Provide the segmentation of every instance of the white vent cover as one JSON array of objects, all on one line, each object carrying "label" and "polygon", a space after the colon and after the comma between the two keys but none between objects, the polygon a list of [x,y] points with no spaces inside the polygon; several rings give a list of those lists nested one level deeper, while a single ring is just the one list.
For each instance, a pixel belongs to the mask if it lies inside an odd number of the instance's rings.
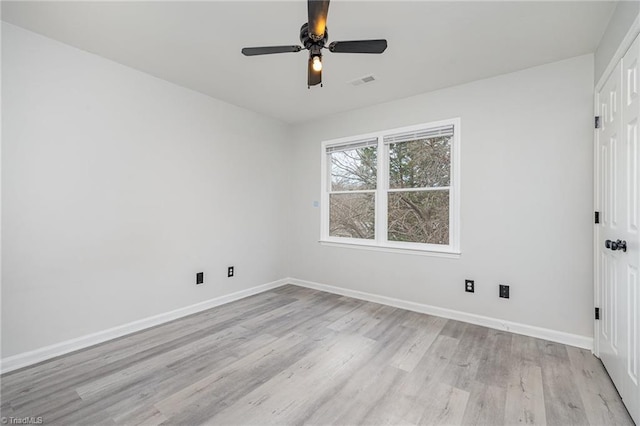
[{"label": "white vent cover", "polygon": [[355,86],[357,86],[375,81],[377,79],[372,75],[367,75],[362,77],[361,77],[348,82],[348,84]]}]

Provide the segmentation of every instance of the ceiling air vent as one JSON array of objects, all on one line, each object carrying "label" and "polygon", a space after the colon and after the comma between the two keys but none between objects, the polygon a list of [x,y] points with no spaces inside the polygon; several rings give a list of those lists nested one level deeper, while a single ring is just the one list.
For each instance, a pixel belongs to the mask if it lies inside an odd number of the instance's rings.
[{"label": "ceiling air vent", "polygon": [[363,84],[372,82],[376,80],[374,76],[372,75],[367,75],[362,77],[361,77],[348,82],[349,84],[354,86],[358,86]]}]

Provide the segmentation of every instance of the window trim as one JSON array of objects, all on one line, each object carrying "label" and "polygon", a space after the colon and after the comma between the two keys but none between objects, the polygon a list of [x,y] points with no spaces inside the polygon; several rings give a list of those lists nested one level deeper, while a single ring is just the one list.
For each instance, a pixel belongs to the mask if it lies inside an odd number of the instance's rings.
[{"label": "window trim", "polygon": [[[321,233],[319,242],[324,245],[385,251],[451,257],[457,257],[461,254],[460,245],[460,157],[461,119],[458,117],[449,119],[358,135],[323,141],[321,145],[322,152],[321,171]],[[451,172],[449,188],[449,245],[387,241],[387,193],[398,189],[389,188],[388,175],[389,153],[389,144],[384,143],[384,137],[401,133],[408,133],[448,125],[453,125],[454,131],[451,143]],[[329,236],[329,197],[331,182],[327,149],[333,146],[342,146],[372,138],[377,139],[377,185],[374,191],[375,203],[375,234],[376,238],[372,240]],[[438,187],[430,190],[442,190],[448,187]]]}]

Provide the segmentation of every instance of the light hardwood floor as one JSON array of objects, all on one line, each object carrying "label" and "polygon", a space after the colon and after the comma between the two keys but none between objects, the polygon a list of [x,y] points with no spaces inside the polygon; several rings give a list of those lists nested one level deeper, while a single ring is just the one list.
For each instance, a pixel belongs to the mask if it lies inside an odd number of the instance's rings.
[{"label": "light hardwood floor", "polygon": [[122,424],[166,424],[187,425],[210,424],[319,424],[344,425],[367,424],[509,424],[596,425],[633,423],[599,360],[587,350],[289,285],[1,376],[1,416],[6,417],[42,416],[43,424],[75,425]]}]

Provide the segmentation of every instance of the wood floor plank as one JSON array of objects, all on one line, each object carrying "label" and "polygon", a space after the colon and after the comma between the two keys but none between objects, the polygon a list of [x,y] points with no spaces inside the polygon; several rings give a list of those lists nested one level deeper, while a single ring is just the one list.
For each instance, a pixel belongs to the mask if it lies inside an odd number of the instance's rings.
[{"label": "wood floor plank", "polygon": [[566,347],[576,385],[584,404],[586,416],[590,424],[632,424],[624,420],[628,420],[626,409],[622,403],[618,393],[608,376],[601,362],[587,350],[572,347]]},{"label": "wood floor plank", "polygon": [[395,367],[408,372],[413,371],[440,333],[447,322],[446,318],[430,317],[428,322],[420,329],[398,349],[395,356],[391,361],[391,366]]},{"label": "wood floor plank", "polygon": [[260,418],[260,424],[295,424],[298,417],[308,417],[305,408],[309,401],[314,399],[316,393],[321,393],[335,381],[348,377],[360,364],[364,359],[369,357],[375,341],[358,335],[339,335],[324,347],[320,347],[248,394],[226,409],[213,415],[209,420],[216,424],[248,424]]},{"label": "wood floor plank", "polygon": [[117,389],[129,387],[147,377],[154,376],[157,372],[167,368],[167,364],[179,362],[192,354],[206,352],[226,341],[227,342],[233,339],[238,335],[248,335],[247,331],[240,327],[231,327],[192,341],[185,345],[167,351],[158,356],[144,360],[128,367],[103,376],[89,383],[76,387],[77,392],[83,400],[90,400],[102,397],[106,394],[112,393]]},{"label": "wood floor plank", "polygon": [[460,339],[465,332],[466,329],[470,324],[459,321],[453,320],[447,320],[446,324],[441,333],[442,334],[451,337]]},{"label": "wood floor plank", "polygon": [[459,343],[453,356],[442,375],[442,381],[452,386],[469,392],[474,384],[481,363],[482,357],[485,353],[485,346],[488,342],[487,337],[490,329],[479,326],[468,324],[458,339]]},{"label": "wood floor plank", "polygon": [[25,401],[36,400],[48,398],[69,387],[77,388],[97,380],[101,380],[106,376],[120,372],[127,369],[135,369],[144,364],[163,356],[168,352],[181,348],[185,345],[201,339],[205,337],[209,334],[224,330],[224,326],[220,331],[217,326],[209,329],[198,329],[192,333],[181,333],[171,339],[166,339],[165,344],[160,344],[142,352],[135,351],[127,358],[123,358],[119,361],[114,363],[108,363],[101,367],[97,367],[82,374],[78,374],[78,372],[70,372],[68,377],[63,380],[59,378],[50,382],[41,383],[36,387],[26,394],[21,395],[15,398],[16,404],[21,404]]},{"label": "wood floor plank", "polygon": [[520,363],[528,363],[526,364],[541,366],[542,353],[541,348],[541,340],[531,337],[517,334],[513,334],[511,344],[511,359]]},{"label": "wood floor plank", "polygon": [[370,330],[364,334],[367,337],[377,340],[384,337],[383,336],[388,333],[393,333],[398,327],[402,327],[407,318],[407,311],[396,308],[388,307],[382,311],[382,315],[384,315],[384,320],[377,324]]},{"label": "wood floor plank", "polygon": [[546,425],[546,418],[541,367],[526,362],[522,363],[515,360],[511,367],[511,373],[507,389],[505,411],[505,423],[509,424]]},{"label": "wood floor plank", "polygon": [[43,416],[43,424],[64,426],[89,425],[311,424],[315,425],[500,424],[598,425],[605,424],[633,424],[601,363],[587,351],[559,344],[291,285],[281,287],[29,367],[0,376],[0,415],[7,417]]},{"label": "wood floor plank", "polygon": [[476,381],[489,385],[499,387],[506,390],[509,379],[509,372],[510,359],[512,359],[511,348],[511,341],[514,334],[496,330],[489,330],[483,352],[481,356],[476,377]]},{"label": "wood floor plank", "polygon": [[423,414],[418,423],[428,425],[454,425],[461,424],[466,410],[470,393],[443,383],[438,383],[433,386],[433,391],[432,396],[424,408]]},{"label": "wood floor plank", "polygon": [[332,389],[327,390],[322,397],[316,396],[310,415],[300,421],[306,424],[362,424],[367,416],[388,394],[394,383],[398,383],[405,378],[407,373],[394,367],[389,366],[390,361],[401,345],[414,335],[415,330],[404,327],[400,327],[397,333],[387,335],[385,340],[379,340],[375,342],[374,356],[348,378],[345,383],[335,382]]},{"label": "wood floor plank", "polygon": [[557,343],[545,341],[539,341],[542,353],[541,364],[546,419],[548,425],[574,425],[589,424],[585,411],[585,407],[577,387],[576,379],[572,371],[567,351],[566,346]]},{"label": "wood floor plank", "polygon": [[424,413],[424,407],[430,402],[434,387],[438,384],[444,369],[448,364],[455,351],[459,340],[444,336],[438,336],[413,371],[405,379],[389,390],[388,395],[368,414],[363,423],[384,423],[405,422],[411,424],[417,424]]},{"label": "wood floor plank", "polygon": [[16,415],[13,410],[9,401],[10,400],[3,399],[0,394],[0,417],[10,418],[11,417],[16,417]]},{"label": "wood floor plank", "polygon": [[[141,412],[156,410],[154,404],[190,386],[198,379],[216,373],[241,359],[250,355],[275,342],[278,338],[267,335],[260,335],[250,339],[246,340],[233,348],[230,352],[226,351],[215,351],[207,356],[202,356],[200,362],[195,364],[186,363],[179,366],[169,367],[173,374],[151,384],[139,383],[137,387],[132,387],[115,395],[109,397],[109,411],[116,422],[126,424],[135,423]],[[236,382],[235,387],[239,387]]]},{"label": "wood floor plank", "polygon": [[[256,332],[268,333],[277,336],[283,336],[298,328],[302,325],[306,325],[315,322],[321,317],[333,315],[338,315],[343,311],[351,311],[355,309],[354,304],[330,297],[325,294],[312,295],[307,299],[296,302],[294,311],[287,312],[285,315],[281,315],[267,319],[243,323],[244,326]],[[330,300],[336,300],[338,304],[330,303],[326,303]]]},{"label": "wood floor plank", "polygon": [[18,402],[11,401],[11,408],[15,414],[27,416],[32,417],[50,417],[50,413],[70,412],[78,409],[85,404],[74,389],[69,388],[56,394],[54,398],[41,398],[26,401],[22,400]]},{"label": "wood floor plank", "polygon": [[[196,408],[206,401],[210,406],[222,400],[226,401],[225,405],[229,404],[282,371],[285,367],[282,363],[282,359],[289,360],[292,353],[304,354],[305,349],[310,349],[308,336],[293,333],[262,348],[208,376],[201,379],[155,404],[156,408],[168,418],[183,416],[182,420],[176,419],[185,422],[192,420],[183,417],[197,414]],[[215,413],[208,412],[209,417]],[[294,353],[293,348],[297,348]]]},{"label": "wood floor plank", "polygon": [[168,419],[153,406],[144,406],[143,408],[136,411],[128,418],[124,421],[114,418],[115,424],[121,424],[143,426],[157,426],[167,422]]},{"label": "wood floor plank", "polygon": [[383,305],[372,303],[363,303],[362,305],[344,315],[328,325],[328,328],[337,331],[356,333],[364,335],[380,324],[382,319],[385,314],[385,310]]},{"label": "wood floor plank", "polygon": [[490,385],[480,382],[474,382],[471,386],[468,400],[464,415],[461,422],[462,425],[497,425],[510,424],[505,422],[505,413],[506,389],[502,387]]}]

